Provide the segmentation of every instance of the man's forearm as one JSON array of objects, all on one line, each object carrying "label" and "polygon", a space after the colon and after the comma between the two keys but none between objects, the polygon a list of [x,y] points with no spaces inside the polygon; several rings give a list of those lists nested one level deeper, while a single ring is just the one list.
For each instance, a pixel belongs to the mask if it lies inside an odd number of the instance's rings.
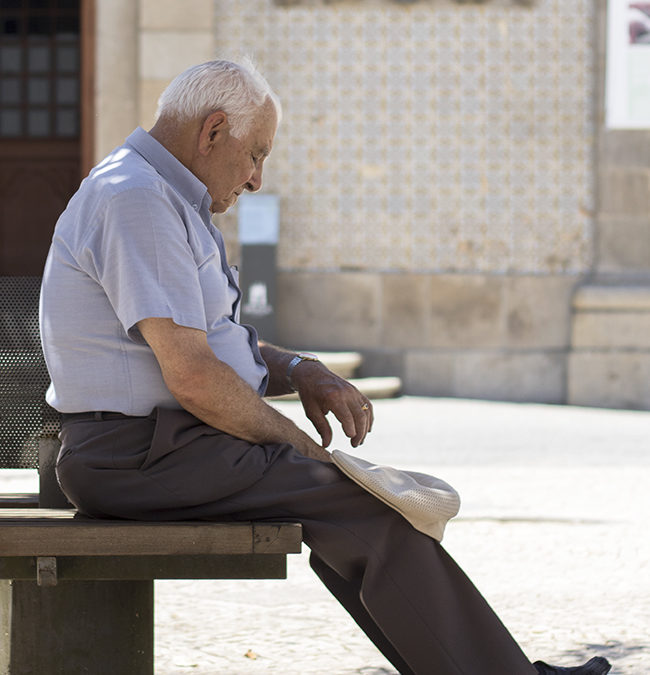
[{"label": "man's forearm", "polygon": [[146,319],[137,323],[140,331],[155,353],[167,386],[180,405],[207,424],[226,433],[253,443],[291,443],[302,453],[315,458],[328,460],[329,454],[290,420],[263,401],[255,390],[237,374],[235,370],[216,357],[208,345],[203,331],[178,326],[168,319]]},{"label": "man's forearm", "polygon": [[289,364],[296,354],[293,352],[262,341],[259,341],[260,352],[267,366],[269,373],[269,383],[267,388],[266,395],[271,396],[276,396],[291,393],[293,389],[286,375]]},{"label": "man's forearm", "polygon": [[329,459],[329,454],[317,444],[314,440],[291,421],[261,399],[258,395],[237,373],[224,363],[217,363],[208,367],[192,386],[183,393],[176,392],[176,397],[184,408],[209,425],[236,437],[258,444],[279,443],[288,443],[304,454],[319,459]]}]

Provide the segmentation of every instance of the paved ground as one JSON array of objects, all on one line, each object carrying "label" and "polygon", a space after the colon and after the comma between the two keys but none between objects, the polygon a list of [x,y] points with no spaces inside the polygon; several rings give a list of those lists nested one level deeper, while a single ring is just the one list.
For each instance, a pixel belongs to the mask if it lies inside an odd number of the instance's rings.
[{"label": "paved ground", "polygon": [[[612,675],[648,675],[650,664],[650,413],[421,398],[376,401],[377,425],[365,445],[354,453],[376,461],[437,474],[455,485],[463,500],[460,516],[448,525],[444,545],[473,579],[530,656],[568,665],[581,662],[595,652],[607,656],[613,663]],[[387,675],[395,672],[321,586],[309,570],[306,554],[291,557],[288,581],[161,581],[156,583],[156,675],[251,675],[257,673],[291,675]],[[34,480],[30,472],[0,472],[0,490],[21,489]],[[306,427],[298,403],[283,403],[277,406]],[[340,435],[335,445],[346,449]]]}]

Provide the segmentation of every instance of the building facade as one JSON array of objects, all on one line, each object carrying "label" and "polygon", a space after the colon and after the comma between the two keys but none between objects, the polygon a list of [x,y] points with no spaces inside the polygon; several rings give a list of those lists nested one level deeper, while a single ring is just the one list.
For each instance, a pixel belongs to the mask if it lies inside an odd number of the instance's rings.
[{"label": "building facade", "polygon": [[[362,351],[364,375],[401,375],[406,393],[650,409],[650,130],[606,130],[604,123],[606,0],[554,0],[459,2],[448,0],[352,0],[336,2],[313,0],[84,0],[87,52],[84,60],[92,91],[82,106],[81,119],[93,118],[81,144],[98,160],[138,125],[151,127],[159,93],[184,67],[218,56],[251,55],[282,99],[284,116],[266,172],[263,191],[280,196],[277,325],[279,342],[297,348]],[[237,211],[217,218],[234,260],[238,258]]]}]

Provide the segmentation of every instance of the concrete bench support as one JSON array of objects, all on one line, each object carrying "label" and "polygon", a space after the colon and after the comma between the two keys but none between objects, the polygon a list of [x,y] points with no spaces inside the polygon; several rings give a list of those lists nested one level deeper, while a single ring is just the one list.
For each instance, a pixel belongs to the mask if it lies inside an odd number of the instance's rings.
[{"label": "concrete bench support", "polygon": [[53,587],[38,586],[36,581],[2,580],[0,587],[0,674],[68,675],[88,673],[94,675],[140,675],[153,674],[153,580],[125,581],[61,581]]}]

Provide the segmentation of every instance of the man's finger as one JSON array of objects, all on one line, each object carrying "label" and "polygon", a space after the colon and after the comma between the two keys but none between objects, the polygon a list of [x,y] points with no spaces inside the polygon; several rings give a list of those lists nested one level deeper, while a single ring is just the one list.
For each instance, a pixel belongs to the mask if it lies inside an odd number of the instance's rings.
[{"label": "man's finger", "polygon": [[370,409],[369,405],[364,402],[357,407],[353,408],[353,414],[355,425],[355,432],[354,436],[351,436],[351,443],[354,448],[363,443],[368,432],[369,418],[368,413]]},{"label": "man's finger", "polygon": [[332,408],[332,412],[339,421],[346,436],[351,439],[353,447],[356,447],[355,440],[358,435],[359,423],[361,420],[357,417],[358,411],[353,412],[348,404],[333,406]]},{"label": "man's finger", "polygon": [[367,414],[364,403],[355,398],[355,400],[345,402],[343,405],[333,408],[332,411],[340,422],[345,434],[350,440],[352,446],[356,447],[361,444],[367,432],[367,425],[368,421]]},{"label": "man's finger", "polygon": [[369,400],[366,400],[365,405],[367,408],[363,407],[366,411],[368,419],[368,423],[367,432],[371,433],[374,422],[374,410],[372,404]]},{"label": "man's finger", "polygon": [[332,440],[333,433],[328,420],[318,406],[313,405],[305,408],[305,413],[321,438],[322,444],[325,448],[329,446]]}]

